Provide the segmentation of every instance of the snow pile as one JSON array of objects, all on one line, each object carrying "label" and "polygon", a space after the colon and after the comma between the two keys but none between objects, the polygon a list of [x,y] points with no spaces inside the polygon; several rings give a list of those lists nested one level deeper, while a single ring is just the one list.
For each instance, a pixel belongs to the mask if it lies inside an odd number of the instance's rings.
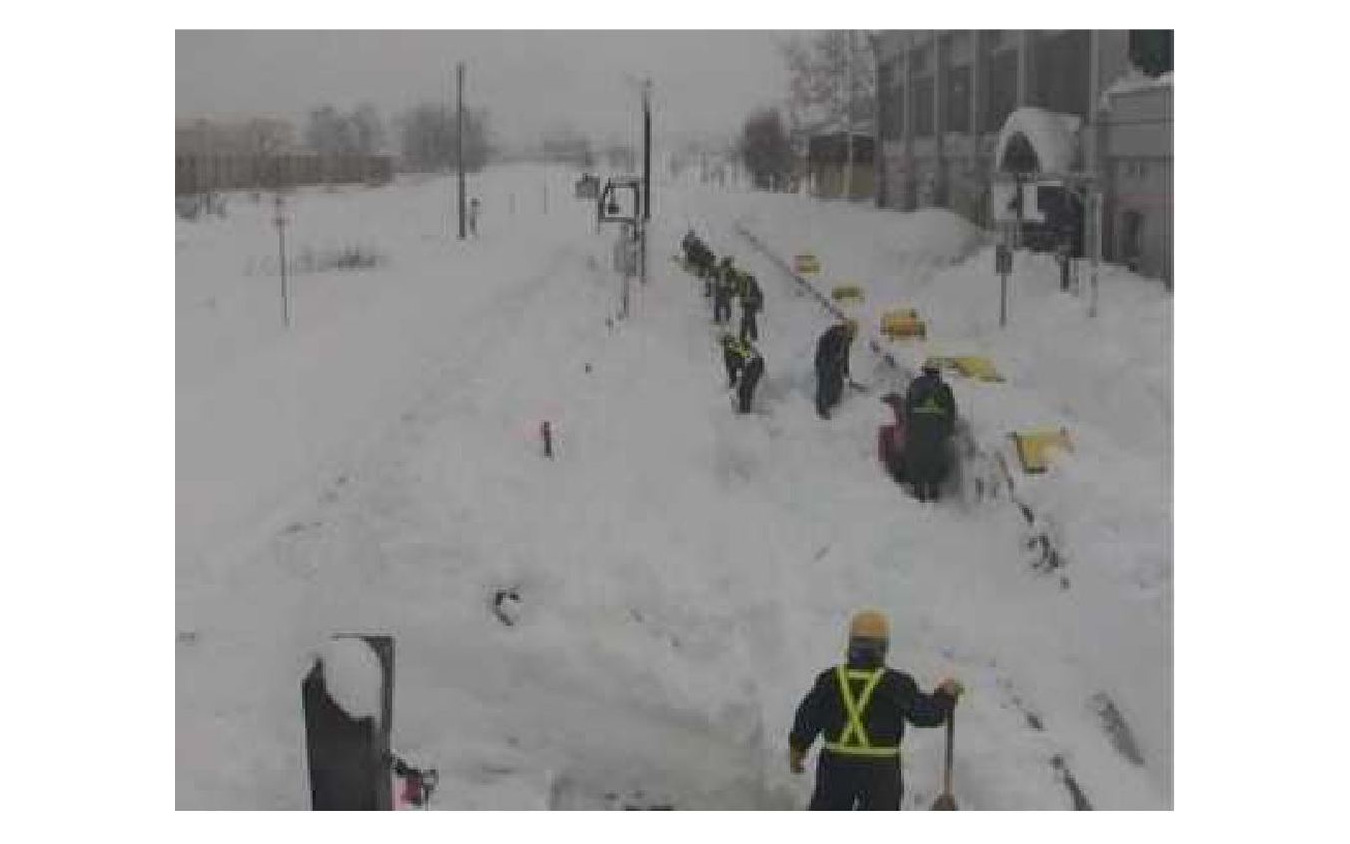
[{"label": "snow pile", "polygon": [[353,718],[380,717],[382,708],[382,672],[379,658],[370,645],[361,638],[344,636],[329,640],[321,649],[319,657],[325,688],[329,695],[342,710]]}]

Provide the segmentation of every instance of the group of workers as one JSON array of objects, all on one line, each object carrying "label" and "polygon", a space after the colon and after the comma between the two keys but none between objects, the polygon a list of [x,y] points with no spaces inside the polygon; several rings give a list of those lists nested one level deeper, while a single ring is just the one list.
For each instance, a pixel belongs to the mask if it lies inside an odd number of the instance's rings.
[{"label": "group of workers", "polygon": [[[952,388],[942,380],[940,363],[931,357],[923,362],[921,374],[910,383],[904,397],[892,392],[881,398],[895,413],[895,423],[881,427],[878,439],[878,458],[897,482],[911,484],[914,496],[921,502],[938,501],[939,487],[950,469],[949,447],[958,414]],[[732,298],[740,300],[741,320],[739,336],[725,331],[720,337],[729,388],[737,391],[736,409],[741,413],[751,412],[753,394],[765,371],[764,357],[754,344],[758,339],[757,315],[763,310],[763,292],[754,276],[737,268],[731,255],[718,260],[710,248],[690,229],[681,241],[687,267],[704,281],[704,295],[713,299],[713,324],[724,325],[730,321]],[[814,360],[816,380],[815,405],[818,416],[826,420],[842,399],[845,383],[857,385],[851,379],[849,364],[851,346],[859,327],[856,319],[844,318],[827,328],[818,338]]]},{"label": "group of workers", "polygon": [[[788,768],[797,775],[805,771],[805,755],[818,736],[824,740],[816,762],[816,781],[809,808],[815,810],[869,809],[899,810],[903,791],[899,750],[906,722],[922,728],[946,725],[964,688],[957,679],[944,679],[931,694],[923,692],[910,674],[885,666],[890,637],[888,619],[876,610],[858,612],[851,620],[845,662],[822,671],[798,706],[789,737]],[[882,400],[895,410],[896,424],[884,426],[879,436],[879,458],[898,483],[910,482],[919,501],[937,501],[939,484],[947,470],[946,445],[956,422],[956,404],[950,387],[942,381],[938,361],[926,359],[921,374],[911,382],[904,397],[889,392]],[[730,255],[718,259],[691,229],[682,241],[687,267],[704,281],[704,295],[712,299],[714,324],[729,323],[731,298],[740,298],[742,317],[739,335],[723,332],[720,338],[730,387],[737,390],[737,411],[749,413],[754,390],[764,373],[764,358],[751,342],[758,340],[756,317],[763,307],[763,294],[752,274],[737,271]],[[824,420],[841,400],[845,381],[851,382],[848,357],[859,323],[850,317],[828,327],[817,340],[815,360],[817,414]]]},{"label": "group of workers", "polygon": [[757,318],[763,307],[763,293],[756,278],[751,274],[737,269],[731,256],[724,256],[719,262],[713,252],[691,229],[682,240],[686,266],[704,281],[704,295],[713,300],[713,324],[726,326],[731,320],[731,303],[734,298],[739,300],[741,317],[738,335],[723,330],[720,340],[728,381],[728,389],[736,389],[736,411],[743,414],[751,412],[754,391],[763,375],[765,367],[764,358],[754,344],[759,338]]}]

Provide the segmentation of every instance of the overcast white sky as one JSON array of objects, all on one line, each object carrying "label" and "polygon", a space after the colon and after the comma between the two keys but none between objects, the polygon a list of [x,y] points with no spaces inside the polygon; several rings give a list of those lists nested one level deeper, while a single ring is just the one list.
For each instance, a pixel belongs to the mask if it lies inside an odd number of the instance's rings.
[{"label": "overcast white sky", "polygon": [[733,136],[754,106],[780,104],[787,93],[786,68],[777,47],[786,34],[748,31],[578,31],[325,31],[303,32],[229,31],[178,31],[176,39],[176,104],[178,117],[270,114],[295,118],[299,128],[308,109],[327,102],[345,110],[364,100],[374,102],[386,120],[417,102],[453,97],[454,66],[459,59],[467,62],[466,103],[489,108],[491,129],[508,142],[564,123],[596,135],[627,135],[635,126],[639,95],[632,81],[649,74],[653,81],[654,121],[670,140],[688,133]]}]

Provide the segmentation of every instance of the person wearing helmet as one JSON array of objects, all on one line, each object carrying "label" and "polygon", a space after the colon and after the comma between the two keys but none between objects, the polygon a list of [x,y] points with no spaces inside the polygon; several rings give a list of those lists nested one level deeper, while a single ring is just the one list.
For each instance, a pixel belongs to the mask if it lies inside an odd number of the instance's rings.
[{"label": "person wearing helmet", "polygon": [[789,769],[794,773],[803,773],[805,756],[818,734],[823,737],[823,746],[817,757],[815,787],[808,807],[813,810],[899,810],[903,791],[899,751],[906,721],[917,727],[935,727],[945,724],[964,688],[957,679],[945,678],[931,694],[923,693],[911,675],[884,665],[890,638],[886,615],[870,609],[855,614],[851,620],[845,663],[823,670],[798,706],[789,738]]},{"label": "person wearing helmet", "polygon": [[904,457],[905,427],[904,400],[898,393],[890,392],[881,398],[882,403],[887,404],[893,412],[895,421],[891,424],[881,426],[878,431],[878,459],[897,483],[905,483]]},{"label": "person wearing helmet", "polygon": [[764,371],[764,361],[762,356],[751,343],[728,332],[722,335],[722,343],[728,378],[728,388],[737,388],[738,412],[743,414],[750,412],[754,390]]},{"label": "person wearing helmet", "polygon": [[857,331],[857,321],[853,319],[844,319],[827,329],[818,340],[814,363],[817,380],[816,407],[818,415],[823,419],[828,419],[830,411],[840,401],[844,382],[849,376],[849,355],[850,345]]},{"label": "person wearing helmet", "polygon": [[731,302],[737,283],[737,272],[729,255],[723,258],[713,281],[714,314],[713,319],[715,324],[723,324],[730,321],[731,315]]},{"label": "person wearing helmet", "polygon": [[739,292],[741,308],[740,339],[758,341],[758,335],[756,317],[763,307],[763,293],[755,277],[748,272],[741,275],[741,284]]},{"label": "person wearing helmet", "polygon": [[919,501],[937,501],[939,497],[939,485],[948,471],[948,439],[953,432],[957,416],[956,404],[951,388],[941,378],[939,361],[931,357],[924,361],[921,374],[911,382],[905,396],[906,428],[904,460],[907,474]]}]

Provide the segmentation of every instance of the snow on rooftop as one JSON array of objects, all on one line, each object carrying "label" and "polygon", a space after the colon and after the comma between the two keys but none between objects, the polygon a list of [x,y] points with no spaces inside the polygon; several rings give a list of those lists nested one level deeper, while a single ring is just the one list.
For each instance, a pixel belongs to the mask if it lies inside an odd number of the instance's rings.
[{"label": "snow on rooftop", "polygon": [[1157,77],[1151,77],[1132,67],[1103,91],[1099,104],[1104,108],[1110,108],[1110,98],[1117,95],[1121,95],[1156,89],[1173,87],[1173,72],[1169,71]]},{"label": "snow on rooftop", "polygon": [[1001,162],[1007,146],[1016,135],[1021,134],[1029,141],[1039,160],[1041,172],[1070,172],[1078,155],[1078,140],[1077,133],[1082,121],[1077,116],[1048,111],[1037,107],[1024,107],[1016,110],[1009,115],[999,135],[995,156],[995,162]]}]

